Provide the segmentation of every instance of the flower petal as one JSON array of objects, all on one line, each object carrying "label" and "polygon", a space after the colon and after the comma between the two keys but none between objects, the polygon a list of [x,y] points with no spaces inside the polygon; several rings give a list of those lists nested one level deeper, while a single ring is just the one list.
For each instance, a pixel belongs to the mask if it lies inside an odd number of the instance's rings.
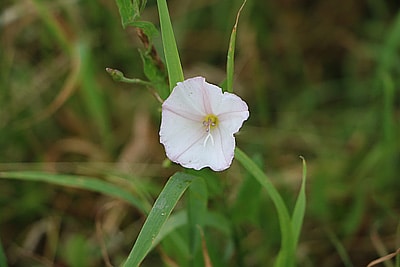
[{"label": "flower petal", "polygon": [[235,143],[235,139],[233,134],[226,132],[224,128],[218,127],[213,130],[212,132],[214,139],[214,146],[210,145],[206,146],[207,151],[206,153],[209,163],[210,164],[206,165],[215,171],[221,171],[229,168],[232,162],[234,155]]},{"label": "flower petal", "polygon": [[[227,169],[231,164],[234,156],[235,142],[234,135],[240,128],[249,115],[247,104],[236,95],[228,93],[222,93],[222,89],[214,85],[207,83],[203,77],[195,77],[180,83],[174,88],[171,94],[164,102],[162,106],[162,118],[160,130],[160,141],[164,146],[169,159],[185,167],[198,170],[205,167],[209,167],[215,171],[221,171]],[[217,117],[216,125],[210,126],[204,123],[205,116],[212,115]]]},{"label": "flower petal", "polygon": [[160,142],[164,145],[168,158],[175,162],[178,162],[180,156],[187,150],[196,142],[206,136],[201,120],[200,122],[195,120],[189,119],[171,111],[171,110],[163,108],[162,113],[162,118],[160,130]]},{"label": "flower petal", "polygon": [[227,133],[233,134],[238,132],[242,125],[244,121],[248,119],[249,115],[248,107],[246,103],[239,97],[233,94],[225,92],[223,95],[222,100],[216,107],[216,114],[218,118],[219,122],[219,126],[224,128]]},{"label": "flower petal", "polygon": [[214,141],[208,140],[205,144],[204,141],[206,137],[207,139],[207,135],[204,136],[196,142],[191,145],[189,150],[188,148],[183,154],[182,153],[176,162],[187,168],[192,168],[197,170],[201,169],[205,167],[209,167],[215,171],[222,171],[228,168],[231,164],[233,159],[234,153],[235,141],[233,135],[226,135],[226,133],[217,128],[212,131],[212,137]]},{"label": "flower petal", "polygon": [[204,117],[207,113],[204,102],[208,102],[204,94],[205,90],[203,89],[205,81],[204,77],[195,77],[178,83],[176,87],[173,90],[170,96],[166,100],[163,105],[166,105],[185,112],[200,115]]}]

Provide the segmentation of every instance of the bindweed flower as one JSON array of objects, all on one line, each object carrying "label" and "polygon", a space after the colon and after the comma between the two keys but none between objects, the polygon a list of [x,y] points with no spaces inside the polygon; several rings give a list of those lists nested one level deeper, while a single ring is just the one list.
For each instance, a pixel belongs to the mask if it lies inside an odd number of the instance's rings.
[{"label": "bindweed flower", "polygon": [[222,93],[222,89],[215,85],[206,82],[204,77],[195,77],[184,81],[177,84],[170,95],[164,102],[162,106],[162,117],[160,131],[160,142],[164,145],[167,157],[172,161],[181,165],[187,168],[192,168],[198,170],[205,167],[209,167],[215,171],[221,171],[227,169],[231,164],[234,156],[235,142],[234,134],[238,132],[243,123],[249,116],[248,106],[241,98],[231,93]]}]

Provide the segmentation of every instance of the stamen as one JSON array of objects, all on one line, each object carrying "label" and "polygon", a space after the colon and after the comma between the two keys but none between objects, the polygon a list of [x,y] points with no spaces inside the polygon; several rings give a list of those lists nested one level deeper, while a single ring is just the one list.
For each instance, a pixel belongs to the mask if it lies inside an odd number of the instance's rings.
[{"label": "stamen", "polygon": [[214,145],[214,139],[211,134],[211,129],[216,127],[218,123],[218,117],[213,114],[209,114],[204,118],[203,123],[203,125],[207,128],[205,129],[207,134],[207,135],[205,139],[204,140],[203,145],[206,146],[208,140],[211,140],[211,144]]},{"label": "stamen", "polygon": [[209,138],[211,141],[211,143],[214,147],[214,141],[212,136],[208,131],[208,133],[204,141],[203,146],[205,147]]},{"label": "stamen", "polygon": [[205,130],[207,134],[207,135],[203,143],[204,148],[210,138],[212,145],[214,145],[214,140],[211,134],[211,128],[214,128],[217,124],[218,118],[214,115],[207,115],[204,120],[203,123],[203,124],[206,128]]}]

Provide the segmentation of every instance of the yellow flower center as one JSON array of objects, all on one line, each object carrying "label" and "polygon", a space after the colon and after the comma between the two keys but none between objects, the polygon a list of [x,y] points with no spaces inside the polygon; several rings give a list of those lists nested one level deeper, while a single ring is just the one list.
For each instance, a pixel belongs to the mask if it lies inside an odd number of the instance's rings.
[{"label": "yellow flower center", "polygon": [[204,125],[206,129],[207,135],[204,141],[203,145],[206,146],[208,140],[210,139],[212,144],[213,145],[214,145],[214,141],[212,136],[211,133],[211,129],[215,128],[218,124],[218,117],[212,114],[207,114],[209,115],[206,115],[203,121],[203,125]]},{"label": "yellow flower center", "polygon": [[218,117],[212,114],[208,114],[204,119],[203,121],[203,125],[206,127],[206,131],[209,132],[210,130],[211,129],[216,127],[218,123]]}]

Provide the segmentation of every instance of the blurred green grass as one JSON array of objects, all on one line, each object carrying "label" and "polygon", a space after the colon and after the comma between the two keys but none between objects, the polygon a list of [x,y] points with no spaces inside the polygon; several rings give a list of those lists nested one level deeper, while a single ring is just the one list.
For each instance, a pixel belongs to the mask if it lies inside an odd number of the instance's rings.
[{"label": "blurred green grass", "polygon": [[[299,266],[362,266],[381,255],[399,248],[400,180],[400,122],[400,15],[397,1],[348,1],[339,4],[334,0],[318,1],[248,1],[239,22],[234,84],[235,92],[248,102],[251,115],[237,138],[238,145],[250,155],[254,155],[279,188],[290,206],[294,203],[301,176],[300,154],[306,158],[309,170],[307,211],[298,254]],[[3,1],[0,5],[0,30],[1,34],[0,67],[0,170],[48,170],[99,177],[121,184],[127,184],[134,194],[140,194],[151,203],[175,167],[163,168],[164,152],[158,141],[159,105],[143,86],[115,83],[105,71],[106,67],[117,68],[128,76],[145,79],[138,50],[142,45],[133,28],[122,29],[116,4],[111,1]],[[99,236],[104,236],[112,262],[119,263],[126,257],[144,218],[142,213],[122,203],[86,191],[28,182],[0,180],[0,238],[11,266],[39,265],[96,266],[103,265]],[[230,231],[224,233],[212,230],[207,238],[211,258],[216,266],[268,266],[279,248],[278,221],[268,197],[234,164],[228,172],[219,175],[203,170],[208,179],[210,209],[229,221]],[[223,80],[230,32],[241,1],[189,1],[175,0],[168,2],[186,77],[204,75],[210,82],[219,83]],[[186,253],[181,229],[163,241],[162,249],[152,253],[143,266],[156,266],[171,259],[179,263]],[[155,1],[149,1],[142,18],[159,24]],[[105,229],[103,235],[97,232],[95,222],[101,222]],[[247,214],[238,199],[248,201]],[[162,55],[159,37],[154,43]]]}]

